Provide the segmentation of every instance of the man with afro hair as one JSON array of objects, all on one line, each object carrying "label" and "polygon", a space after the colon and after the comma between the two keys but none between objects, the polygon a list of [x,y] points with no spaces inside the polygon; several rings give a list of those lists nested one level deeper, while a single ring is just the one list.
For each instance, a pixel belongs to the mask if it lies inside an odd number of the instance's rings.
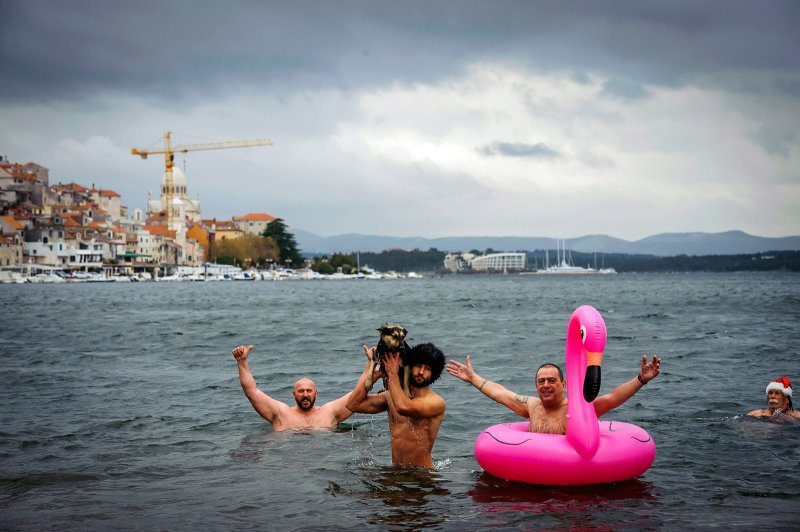
[{"label": "man with afro hair", "polygon": [[368,360],[365,369],[347,401],[347,408],[353,412],[374,414],[387,411],[391,435],[392,461],[394,465],[407,466],[433,467],[432,449],[445,414],[446,404],[443,398],[429,388],[438,379],[444,369],[445,355],[432,343],[415,345],[408,354],[406,360],[411,368],[410,397],[403,392],[399,376],[399,353],[391,353],[385,356],[382,367],[376,368],[371,378],[373,383],[384,377],[388,379],[388,390],[370,395],[365,385],[376,348],[363,346]]}]

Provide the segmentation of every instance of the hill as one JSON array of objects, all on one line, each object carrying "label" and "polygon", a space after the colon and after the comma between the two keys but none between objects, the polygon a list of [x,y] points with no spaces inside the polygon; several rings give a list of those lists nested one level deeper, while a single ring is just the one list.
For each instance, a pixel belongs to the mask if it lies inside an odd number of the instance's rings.
[{"label": "hill", "polygon": [[[605,235],[588,235],[575,238],[564,239],[568,250],[590,253],[611,253],[664,256],[689,255],[728,255],[777,251],[800,250],[800,236],[793,236],[776,238],[755,236],[739,231],[729,231],[720,233],[665,233],[651,236],[635,241],[629,241]],[[378,252],[389,249],[422,250],[434,249],[451,252],[491,249],[497,251],[530,251],[556,248],[556,239],[540,237],[447,237],[443,238],[401,237],[355,234],[346,234],[324,237],[306,231],[292,228],[299,247],[306,256],[314,255],[356,252]]]}]

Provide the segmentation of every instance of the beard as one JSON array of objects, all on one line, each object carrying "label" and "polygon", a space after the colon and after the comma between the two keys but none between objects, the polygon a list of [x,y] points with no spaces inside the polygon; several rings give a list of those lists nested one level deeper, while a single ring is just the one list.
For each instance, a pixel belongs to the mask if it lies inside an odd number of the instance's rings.
[{"label": "beard", "polygon": [[412,387],[417,388],[422,388],[430,386],[431,382],[431,378],[418,381],[416,378],[412,377],[409,381],[409,385]]},{"label": "beard", "polygon": [[296,399],[296,402],[299,409],[303,411],[307,411],[311,410],[314,406],[315,402],[315,398],[301,398],[300,400]]}]

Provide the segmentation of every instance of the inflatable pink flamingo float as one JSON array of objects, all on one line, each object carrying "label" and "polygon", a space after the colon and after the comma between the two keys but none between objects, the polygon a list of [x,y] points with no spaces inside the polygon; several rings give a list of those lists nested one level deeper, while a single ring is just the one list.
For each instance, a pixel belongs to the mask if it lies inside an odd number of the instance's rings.
[{"label": "inflatable pink flamingo float", "polygon": [[566,343],[566,366],[568,398],[566,435],[529,433],[529,422],[494,425],[483,431],[476,440],[474,451],[477,460],[484,470],[498,478],[542,485],[578,485],[614,482],[638,477],[650,467],[655,459],[656,449],[653,440],[645,430],[633,424],[611,421],[598,421],[592,402],[600,391],[600,364],[607,336],[605,324],[599,312],[591,306],[584,305],[574,311],[568,325]]}]

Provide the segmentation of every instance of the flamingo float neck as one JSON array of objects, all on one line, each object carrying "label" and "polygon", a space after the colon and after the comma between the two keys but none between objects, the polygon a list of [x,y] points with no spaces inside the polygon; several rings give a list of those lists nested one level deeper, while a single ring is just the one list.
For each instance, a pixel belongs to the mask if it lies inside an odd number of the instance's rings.
[{"label": "flamingo float neck", "polygon": [[599,446],[599,425],[592,401],[596,398],[600,387],[600,365],[607,335],[604,320],[597,310],[590,306],[584,305],[575,310],[570,319],[567,332],[565,357],[566,361],[568,400],[568,413],[566,437],[570,444],[581,457],[589,459],[595,455]]}]

